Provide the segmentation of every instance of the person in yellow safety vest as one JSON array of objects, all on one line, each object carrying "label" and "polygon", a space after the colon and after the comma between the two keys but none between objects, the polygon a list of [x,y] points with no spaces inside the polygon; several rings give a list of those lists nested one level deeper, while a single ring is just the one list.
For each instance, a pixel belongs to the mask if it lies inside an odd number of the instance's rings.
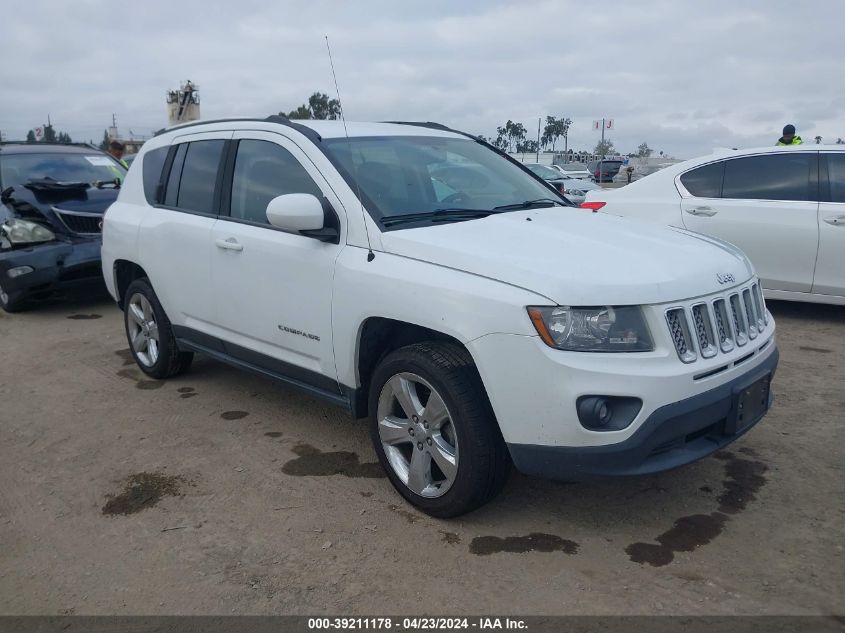
[{"label": "person in yellow safety vest", "polygon": [[801,138],[795,134],[795,127],[791,124],[787,124],[783,129],[782,137],[777,141],[776,146],[799,145],[803,142]]},{"label": "person in yellow safety vest", "polygon": [[119,162],[123,167],[128,169],[127,163],[123,160],[123,156],[125,152],[125,145],[118,141],[114,140],[109,143],[109,154]]}]

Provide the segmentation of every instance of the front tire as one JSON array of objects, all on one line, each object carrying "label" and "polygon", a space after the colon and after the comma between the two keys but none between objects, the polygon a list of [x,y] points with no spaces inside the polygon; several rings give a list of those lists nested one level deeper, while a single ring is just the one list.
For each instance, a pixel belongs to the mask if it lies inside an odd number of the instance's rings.
[{"label": "front tire", "polygon": [[27,304],[25,300],[17,299],[12,299],[5,289],[0,284],[0,308],[1,308],[8,313],[14,313],[22,311],[25,308]]},{"label": "front tire", "polygon": [[404,498],[427,514],[441,518],[454,517],[476,509],[494,497],[503,487],[510,469],[510,458],[482,383],[472,359],[464,348],[451,343],[427,342],[407,346],[390,353],[380,362],[372,377],[369,402],[371,435],[377,455],[392,484]]},{"label": "front tire", "polygon": [[130,350],[140,369],[150,377],[162,379],[182,374],[189,369],[193,359],[193,353],[180,351],[173,333],[171,324],[155,293],[147,279],[139,279],[132,282],[125,293],[124,312],[125,327]]}]

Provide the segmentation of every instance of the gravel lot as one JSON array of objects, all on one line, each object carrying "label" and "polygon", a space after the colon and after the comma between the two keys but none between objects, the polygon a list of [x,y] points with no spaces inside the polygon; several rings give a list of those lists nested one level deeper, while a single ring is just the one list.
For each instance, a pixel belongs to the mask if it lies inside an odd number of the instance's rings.
[{"label": "gravel lot", "polygon": [[604,483],[558,484],[513,475],[503,495],[480,511],[453,521],[437,521],[412,510],[391,488],[375,461],[365,424],[353,421],[342,411],[271,382],[199,356],[190,374],[167,382],[145,380],[129,358],[119,310],[106,300],[57,304],[20,315],[0,314],[0,614],[319,614],[653,614],[841,614],[845,589],[845,418],[845,308],[770,302],[779,325],[780,369],[775,382],[776,406],[758,427],[726,451],[680,471],[646,478]]}]

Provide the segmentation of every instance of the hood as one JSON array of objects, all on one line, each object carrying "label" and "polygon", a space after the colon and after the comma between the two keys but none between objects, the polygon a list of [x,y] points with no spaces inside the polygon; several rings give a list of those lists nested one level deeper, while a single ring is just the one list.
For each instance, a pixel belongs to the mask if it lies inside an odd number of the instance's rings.
[{"label": "hood", "polygon": [[51,208],[55,207],[62,210],[80,212],[102,214],[117,198],[119,190],[111,188],[98,189],[94,187],[83,189],[73,189],[61,191],[33,191],[21,186],[16,186],[12,195],[12,199],[4,204],[4,209],[0,216],[10,216],[41,221],[45,219],[59,232],[66,233],[67,229],[56,217]]},{"label": "hood", "polygon": [[728,289],[719,283],[717,275],[733,274],[737,284],[747,281],[753,274],[753,269],[745,256],[736,248],[726,243],[678,229],[647,225],[608,215],[588,213],[570,208],[555,207],[493,215],[481,219],[412,229],[389,231],[382,235],[383,248],[388,253],[420,260],[504,282],[542,295],[559,305],[577,306],[655,304],[691,298]]}]

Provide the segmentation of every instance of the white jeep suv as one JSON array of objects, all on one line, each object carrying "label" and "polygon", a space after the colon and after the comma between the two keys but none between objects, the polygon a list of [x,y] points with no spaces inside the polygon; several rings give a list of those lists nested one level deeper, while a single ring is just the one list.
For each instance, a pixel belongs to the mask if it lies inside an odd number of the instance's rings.
[{"label": "white jeep suv", "polygon": [[186,124],[161,133],[145,144],[105,218],[102,257],[106,285],[124,312],[128,341],[139,367],[151,377],[164,378],[187,371],[195,351],[270,376],[345,407],[356,417],[368,417],[376,453],[394,486],[407,500],[433,516],[451,517],[480,506],[501,490],[512,462],[523,473],[565,480],[652,473],[692,462],[728,444],[756,424],[768,410],[778,356],[771,319],[749,260],[737,249],[713,239],[573,209],[555,189],[485,142],[433,123],[348,123],[348,137],[339,121],[295,121],[272,117]]}]

